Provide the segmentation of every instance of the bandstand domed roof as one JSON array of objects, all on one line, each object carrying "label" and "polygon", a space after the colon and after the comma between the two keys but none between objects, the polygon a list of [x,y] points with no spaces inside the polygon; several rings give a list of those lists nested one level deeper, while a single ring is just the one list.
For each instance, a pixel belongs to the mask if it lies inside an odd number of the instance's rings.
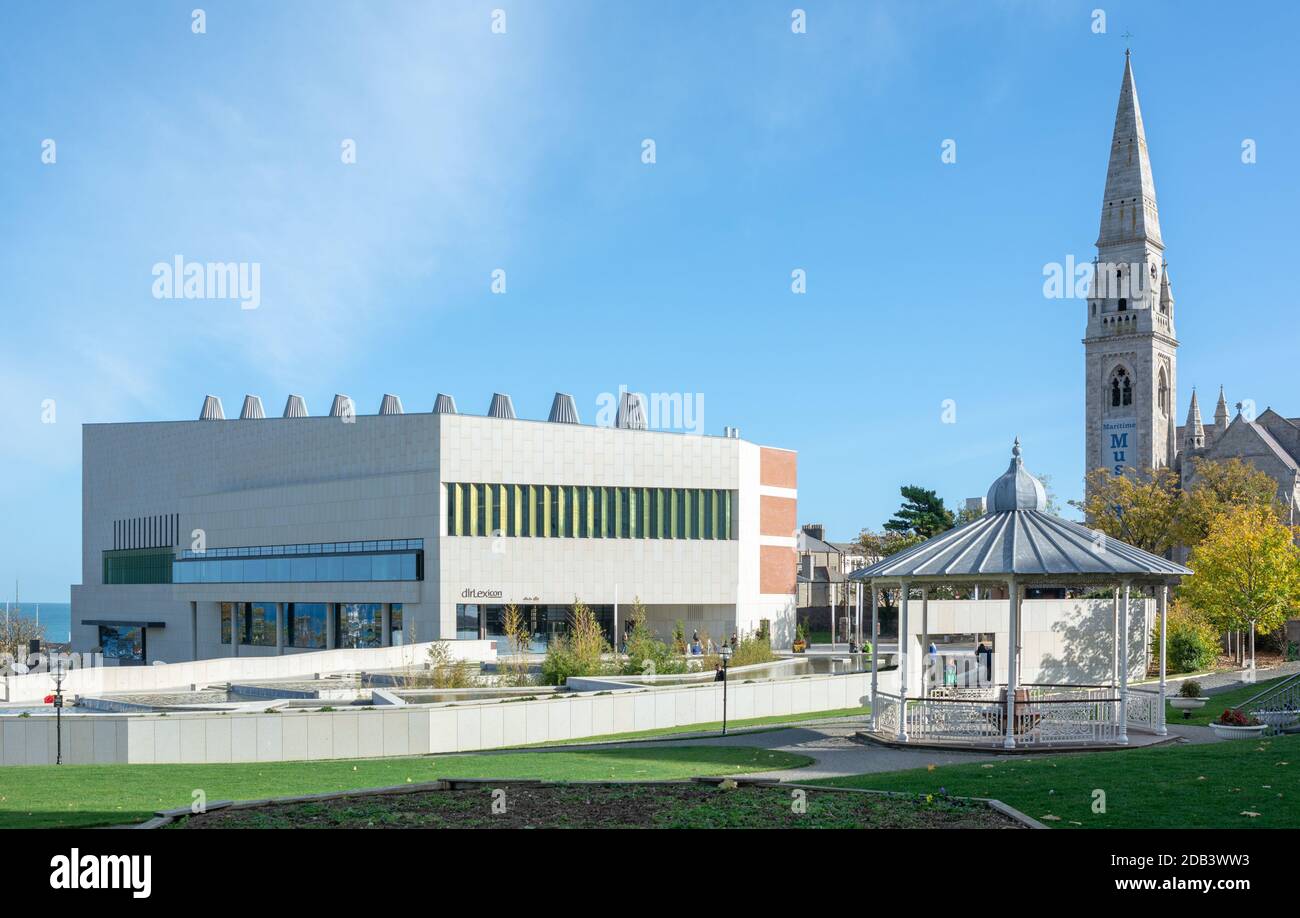
[{"label": "bandstand domed roof", "polygon": [[1034,510],[1045,511],[1047,506],[1046,492],[1040,480],[1024,469],[1021,453],[1020,443],[1017,436],[1012,449],[1012,457],[1008,470],[993,482],[987,493],[986,502],[986,512],[993,513],[1011,510]]},{"label": "bandstand domed roof", "polygon": [[851,580],[887,579],[978,580],[1015,576],[1059,578],[1060,582],[1114,582],[1121,579],[1164,580],[1192,574],[1186,567],[1046,511],[1047,497],[1042,483],[1024,468],[1017,438],[1008,470],[994,481],[987,494],[985,516],[938,535],[910,549],[885,558],[850,575]]}]

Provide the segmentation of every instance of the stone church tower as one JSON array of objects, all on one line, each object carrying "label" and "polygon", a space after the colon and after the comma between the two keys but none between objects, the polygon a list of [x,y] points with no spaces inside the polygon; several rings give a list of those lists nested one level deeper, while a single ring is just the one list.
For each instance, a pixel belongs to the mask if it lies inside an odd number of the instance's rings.
[{"label": "stone church tower", "polygon": [[1086,371],[1085,472],[1104,467],[1116,472],[1173,466],[1177,453],[1175,407],[1177,339],[1174,328],[1174,304],[1160,231],[1155,191],[1141,113],[1129,57],[1127,53],[1110,152],[1084,342]]}]

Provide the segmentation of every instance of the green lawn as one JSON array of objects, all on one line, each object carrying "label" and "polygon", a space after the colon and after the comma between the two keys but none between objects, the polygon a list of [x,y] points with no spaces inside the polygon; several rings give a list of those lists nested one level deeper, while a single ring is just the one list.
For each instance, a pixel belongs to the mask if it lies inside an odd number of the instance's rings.
[{"label": "green lawn", "polygon": [[[559,740],[530,744],[514,748],[541,748],[553,746],[570,746],[576,744],[592,744],[700,733],[721,732],[722,721],[713,722],[581,738],[577,740]],[[728,730],[767,726],[778,728],[783,724],[847,717],[867,717],[871,711],[869,705],[851,708],[793,714],[777,715],[728,721]]]},{"label": "green lawn", "polygon": [[1171,724],[1177,723],[1199,725],[1207,725],[1221,714],[1225,708],[1238,706],[1256,695],[1281,682],[1285,677],[1245,685],[1210,697],[1209,701],[1201,710],[1189,712],[1191,716],[1186,719],[1182,716],[1184,712],[1175,710],[1172,706],[1167,706],[1167,722]]},{"label": "green lawn", "polygon": [[447,778],[533,778],[545,780],[664,780],[803,767],[812,761],[804,756],[747,747],[696,747],[652,747],[580,752],[523,752],[387,759],[205,765],[100,765],[4,767],[0,772],[0,827],[49,827],[108,825],[142,821],[157,810],[190,806],[194,790],[202,788],[208,801],[274,797],[393,785]]},{"label": "green lawn", "polygon": [[[1054,827],[1123,828],[1293,828],[1300,825],[1300,734],[1252,740],[1036,757],[1007,756],[976,763],[850,777],[812,782],[874,789],[996,798]],[[1093,812],[1097,791],[1104,792],[1105,812]]]}]

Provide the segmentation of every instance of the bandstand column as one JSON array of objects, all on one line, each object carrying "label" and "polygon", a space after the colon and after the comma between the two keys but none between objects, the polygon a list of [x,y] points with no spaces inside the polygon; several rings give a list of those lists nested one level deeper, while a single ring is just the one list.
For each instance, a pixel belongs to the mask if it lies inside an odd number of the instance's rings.
[{"label": "bandstand column", "polygon": [[1160,587],[1159,607],[1160,623],[1159,690],[1159,701],[1160,719],[1158,729],[1159,735],[1167,735],[1166,714],[1166,647],[1167,623],[1168,586],[1164,585]]},{"label": "bandstand column", "polygon": [[1112,657],[1111,684],[1112,688],[1117,688],[1119,680],[1119,653],[1120,587],[1116,586],[1113,591],[1112,630]]},{"label": "bandstand column", "polygon": [[928,600],[929,590],[928,586],[923,586],[922,591],[921,660],[921,697],[927,697],[929,692],[933,674],[930,670],[932,660],[929,650],[928,613]]},{"label": "bandstand column", "polygon": [[1007,653],[1006,720],[1006,733],[1003,747],[1009,749],[1015,748],[1014,730],[1015,726],[1015,698],[1017,679],[1017,666],[1020,602],[1020,588],[1015,578],[1010,578],[1008,582],[1009,607]]},{"label": "bandstand column", "polygon": [[907,742],[908,738],[906,731],[906,702],[909,666],[908,655],[908,607],[910,587],[910,581],[901,581],[900,589],[898,636],[899,672],[898,730],[897,737],[898,742]]},{"label": "bandstand column", "polygon": [[1119,740],[1120,744],[1127,743],[1127,690],[1129,674],[1129,655],[1128,620],[1131,584],[1126,580],[1123,584],[1123,602],[1120,612],[1119,639],[1120,650],[1119,717]]},{"label": "bandstand column", "polygon": [[878,592],[874,579],[871,585],[871,627],[870,638],[872,646],[871,661],[871,730],[875,731],[877,723],[878,647],[879,649],[878,632]]}]

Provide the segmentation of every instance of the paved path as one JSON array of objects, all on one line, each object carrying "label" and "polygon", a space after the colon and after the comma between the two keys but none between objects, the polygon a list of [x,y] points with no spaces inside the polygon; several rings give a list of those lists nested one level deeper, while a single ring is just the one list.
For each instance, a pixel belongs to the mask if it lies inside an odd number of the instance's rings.
[{"label": "paved path", "polygon": [[[798,782],[816,779],[975,762],[990,762],[1003,757],[991,753],[932,749],[903,749],[852,741],[851,736],[865,727],[863,719],[853,718],[747,733],[691,737],[671,736],[659,739],[635,741],[637,746],[685,746],[704,745],[749,746],[804,755],[813,759],[813,763],[803,768],[756,773],[746,776]],[[1169,730],[1180,742],[1197,744],[1220,741],[1207,726],[1169,724]],[[1147,734],[1131,733],[1132,748],[1153,745],[1160,739]],[[600,749],[627,748],[630,743],[605,743],[569,747],[576,749]],[[1094,753],[1123,755],[1123,750]]]},{"label": "paved path", "polygon": [[[1167,678],[1167,694],[1171,697],[1177,693],[1179,687],[1184,680],[1191,678],[1200,683],[1206,696],[1210,696],[1246,685],[1247,670],[1232,670],[1199,676],[1183,676]],[[1276,667],[1258,669],[1256,683],[1300,673],[1300,661],[1284,662]],[[1150,684],[1144,684],[1144,688]]]}]

